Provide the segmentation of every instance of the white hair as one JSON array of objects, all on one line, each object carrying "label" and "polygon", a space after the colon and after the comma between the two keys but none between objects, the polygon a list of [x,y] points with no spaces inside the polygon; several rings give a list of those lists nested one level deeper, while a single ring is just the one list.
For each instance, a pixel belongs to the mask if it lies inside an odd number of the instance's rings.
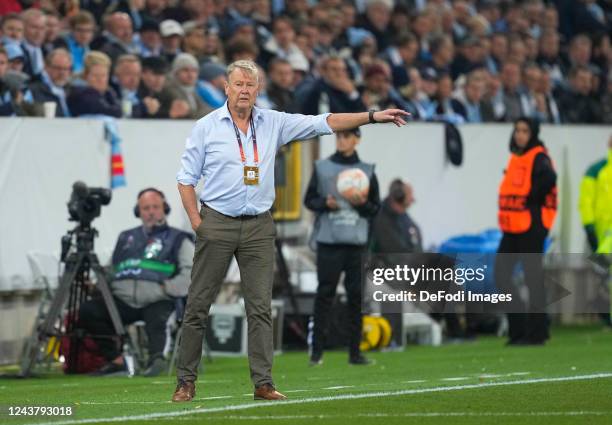
[{"label": "white hair", "polygon": [[244,71],[248,74],[253,77],[259,82],[259,71],[257,65],[253,61],[247,60],[239,60],[232,63],[228,66],[227,71],[228,78],[231,73],[236,69],[240,69]]}]

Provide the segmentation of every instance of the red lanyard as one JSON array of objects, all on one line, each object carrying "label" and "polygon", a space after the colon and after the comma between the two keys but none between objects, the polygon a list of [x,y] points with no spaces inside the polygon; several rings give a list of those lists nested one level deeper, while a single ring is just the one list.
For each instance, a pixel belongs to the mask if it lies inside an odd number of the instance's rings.
[{"label": "red lanyard", "polygon": [[[249,121],[252,133],[253,146],[254,154],[254,161],[256,167],[258,164],[258,153],[257,146],[255,129],[252,114]],[[232,118],[232,123],[235,129],[236,137],[240,152],[241,160],[244,165],[246,165],[246,156],[244,152],[239,131],[238,127],[237,127]]]}]

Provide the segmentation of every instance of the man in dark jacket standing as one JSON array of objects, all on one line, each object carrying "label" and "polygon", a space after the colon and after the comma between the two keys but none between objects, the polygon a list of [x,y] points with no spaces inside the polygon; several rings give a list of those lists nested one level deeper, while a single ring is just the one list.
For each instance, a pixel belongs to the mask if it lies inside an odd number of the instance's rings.
[{"label": "man in dark jacket standing", "polygon": [[[371,220],[376,214],[380,205],[379,190],[373,164],[364,163],[359,158],[355,150],[360,138],[360,129],[337,132],[337,152],[330,157],[316,162],[304,201],[305,206],[317,214],[314,237],[317,243],[317,264],[318,286],[314,309],[314,324],[310,357],[310,365],[321,365],[329,314],[341,273],[345,273],[344,284],[348,298],[349,330],[349,363],[357,365],[369,364],[369,360],[361,354],[359,348],[361,340],[362,327],[361,300],[362,296],[361,285],[362,256],[367,246]],[[369,191],[367,196],[360,195],[347,200],[338,191],[336,181],[340,172],[357,168],[361,170],[369,177]]]}]

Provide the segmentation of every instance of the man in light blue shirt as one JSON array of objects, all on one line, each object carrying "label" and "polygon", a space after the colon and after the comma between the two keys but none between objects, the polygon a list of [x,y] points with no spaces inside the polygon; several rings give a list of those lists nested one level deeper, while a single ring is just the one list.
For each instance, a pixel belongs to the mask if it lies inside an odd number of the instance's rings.
[{"label": "man in light blue shirt", "polygon": [[[358,127],[367,123],[392,122],[398,126],[406,125],[404,119],[409,113],[398,109],[342,114],[325,114],[314,116],[291,114],[254,107],[259,84],[257,67],[252,61],[236,61],[227,68],[228,80],[224,88],[228,99],[224,105],[198,121],[192,131],[181,159],[182,166],[177,176],[178,186],[183,204],[197,237],[192,276],[183,323],[177,367],[177,386],[172,400],[176,402],[191,401],[195,394],[195,382],[202,349],[202,342],[209,309],[219,290],[231,259],[235,256],[241,272],[243,293],[248,323],[248,353],[251,379],[255,387],[254,400],[281,400],[287,398],[275,389],[271,375],[273,351],[271,300],[274,260],[275,226],[270,212],[274,199],[274,161],[277,150],[286,143]],[[204,178],[204,187],[199,196],[201,209],[194,189],[200,178]]]}]

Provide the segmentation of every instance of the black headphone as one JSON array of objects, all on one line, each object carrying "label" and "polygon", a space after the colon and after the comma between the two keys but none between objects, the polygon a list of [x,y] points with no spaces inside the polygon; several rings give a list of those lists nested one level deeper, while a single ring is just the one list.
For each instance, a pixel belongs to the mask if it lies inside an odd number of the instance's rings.
[{"label": "black headphone", "polygon": [[[163,204],[165,216],[170,213],[171,209],[170,205],[166,201],[165,196],[162,191],[152,187],[143,189],[139,192],[137,198],[137,202],[141,196],[147,192],[153,192],[158,194],[163,200],[164,206]],[[136,218],[140,218],[140,214],[138,202],[134,207],[133,211]]]},{"label": "black headphone", "polygon": [[391,182],[389,192],[390,196],[395,202],[402,203],[404,202],[406,194],[404,188],[404,182],[400,179],[396,179]]}]

